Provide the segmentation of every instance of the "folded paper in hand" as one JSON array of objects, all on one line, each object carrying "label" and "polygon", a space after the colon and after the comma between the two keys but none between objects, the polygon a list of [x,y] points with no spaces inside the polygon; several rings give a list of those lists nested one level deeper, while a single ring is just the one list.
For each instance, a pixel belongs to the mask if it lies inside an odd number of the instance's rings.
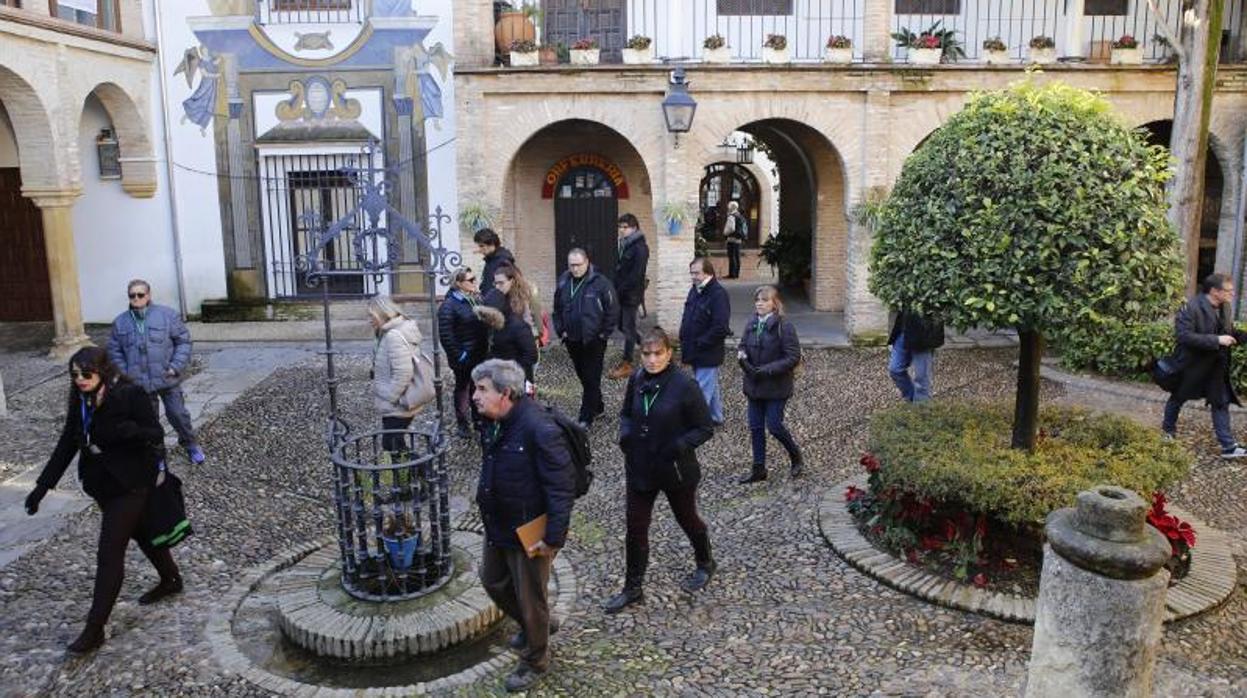
[{"label": "folded paper in hand", "polygon": [[547,521],[547,514],[542,514],[536,518],[514,529],[528,557],[532,558],[534,555],[529,549],[534,545],[543,539],[546,531]]}]

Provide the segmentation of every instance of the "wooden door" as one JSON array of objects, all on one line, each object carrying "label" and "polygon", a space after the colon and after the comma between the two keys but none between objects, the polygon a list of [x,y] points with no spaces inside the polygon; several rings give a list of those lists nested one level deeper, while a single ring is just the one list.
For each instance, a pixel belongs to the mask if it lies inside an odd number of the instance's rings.
[{"label": "wooden door", "polygon": [[583,248],[589,255],[592,263],[600,273],[613,278],[617,253],[616,221],[618,216],[618,204],[614,187],[609,177],[596,167],[579,167],[571,170],[560,180],[555,192],[555,230],[557,267],[560,273],[566,269],[567,255],[572,248]]},{"label": "wooden door", "polygon": [[627,39],[626,33],[625,0],[544,0],[542,6],[544,22],[543,43],[553,46],[561,43],[569,47],[581,38],[593,38],[598,41],[601,51],[600,59],[604,63],[619,63],[622,59],[621,51]]},{"label": "wooden door", "polygon": [[53,316],[49,277],[40,211],[31,201],[20,194],[21,180],[18,168],[0,168],[0,321],[50,321]]}]

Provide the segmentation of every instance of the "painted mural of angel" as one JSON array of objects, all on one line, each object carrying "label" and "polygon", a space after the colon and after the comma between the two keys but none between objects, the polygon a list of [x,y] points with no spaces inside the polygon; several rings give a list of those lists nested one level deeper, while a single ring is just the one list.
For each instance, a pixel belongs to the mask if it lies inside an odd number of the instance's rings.
[{"label": "painted mural of angel", "polygon": [[220,72],[216,58],[212,56],[206,47],[201,45],[186,50],[180,63],[174,71],[174,75],[183,74],[189,87],[193,87],[197,72],[202,74],[199,83],[190,96],[182,102],[184,113],[181,124],[189,120],[200,127],[201,133],[206,135],[206,128],[217,112],[218,88]]},{"label": "painted mural of angel", "polygon": [[[425,119],[441,119],[445,116],[441,85],[431,74],[429,68],[431,66],[436,69],[443,83],[447,80],[454,57],[440,41],[427,50],[421,42],[413,47],[422,109]],[[435,121],[435,127],[440,128],[440,122]]]}]

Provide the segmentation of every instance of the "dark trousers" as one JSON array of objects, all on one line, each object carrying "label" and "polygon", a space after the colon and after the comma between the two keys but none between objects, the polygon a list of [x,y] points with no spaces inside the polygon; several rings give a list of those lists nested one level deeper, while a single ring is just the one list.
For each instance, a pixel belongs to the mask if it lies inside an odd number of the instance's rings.
[{"label": "dark trousers", "polygon": [[582,397],[578,420],[587,424],[590,423],[605,410],[601,389],[601,380],[606,343],[603,339],[589,342],[566,341],[566,347],[572,361],[577,376],[582,386]]},{"label": "dark trousers", "polygon": [[624,361],[633,362],[635,347],[639,342],[639,333],[637,329],[637,323],[639,311],[639,306],[633,306],[621,305],[618,329],[624,334],[624,344],[622,356]]},{"label": "dark trousers", "polygon": [[[402,433],[383,433],[382,438],[382,449],[391,453],[392,463],[400,463],[410,459],[411,449],[409,445],[407,435]],[[389,416],[382,416],[382,429],[388,432],[392,430],[406,430],[415,417]]]},{"label": "dark trousers", "polygon": [[[1222,449],[1227,451],[1237,445],[1231,430],[1231,423],[1228,403],[1217,407],[1210,407],[1212,423],[1215,435]],[[1171,396],[1167,401],[1164,407],[1162,423],[1162,430],[1172,435],[1175,431],[1178,418],[1183,405],[1187,401]]]},{"label": "dark trousers", "polygon": [[766,432],[768,431],[782,444],[793,463],[802,461],[800,450],[783,421],[787,399],[765,400],[749,399],[747,413],[751,437],[753,461],[754,465],[764,465],[766,461]]},{"label": "dark trousers", "polygon": [[471,398],[474,388],[471,378],[471,368],[453,368],[454,380],[454,406],[457,424],[468,426],[477,422],[476,410]]},{"label": "dark trousers", "polygon": [[741,265],[741,244],[726,244],[729,267],[727,278],[739,278]]},{"label": "dark trousers", "polygon": [[484,546],[480,575],[480,581],[488,595],[507,616],[517,621],[524,631],[527,644],[520,654],[521,661],[540,673],[546,671],[549,665],[549,633],[550,611],[547,590],[552,558],[546,557],[529,558],[523,550],[499,547],[488,543]]},{"label": "dark trousers", "polygon": [[647,549],[649,544],[649,532],[654,504],[659,493],[665,494],[672,512],[677,522],[696,547],[698,539],[707,533],[707,526],[699,515],[696,502],[697,492],[697,484],[675,489],[642,491],[629,488],[627,492],[626,509],[626,546]]},{"label": "dark trousers", "polygon": [[164,405],[166,418],[178,435],[178,442],[184,449],[197,444],[197,440],[190,415],[184,404],[184,396],[180,385],[148,393],[155,414],[159,416],[160,412],[159,407],[162,401]]},{"label": "dark trousers", "polygon": [[134,538],[144,554],[156,569],[162,581],[179,577],[179,571],[168,548],[154,548],[139,535],[139,526],[147,501],[148,489],[141,489],[99,502],[103,514],[97,553],[97,565],[92,605],[87,618],[88,623],[106,624],[123,583],[125,556],[129,541]]}]

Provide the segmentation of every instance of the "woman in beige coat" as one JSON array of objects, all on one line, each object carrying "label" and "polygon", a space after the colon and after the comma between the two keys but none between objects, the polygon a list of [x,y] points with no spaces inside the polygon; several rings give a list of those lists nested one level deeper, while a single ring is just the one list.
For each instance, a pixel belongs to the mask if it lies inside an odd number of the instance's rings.
[{"label": "woman in beige coat", "polygon": [[383,435],[382,446],[397,459],[401,453],[409,450],[404,444],[405,440],[399,430],[405,430],[421,407],[407,404],[404,396],[415,377],[414,363],[419,355],[419,348],[422,337],[416,321],[407,318],[389,296],[375,296],[367,303],[370,321],[377,338],[374,352],[372,374],[372,389],[375,409],[381,417],[383,429],[388,432]]}]

